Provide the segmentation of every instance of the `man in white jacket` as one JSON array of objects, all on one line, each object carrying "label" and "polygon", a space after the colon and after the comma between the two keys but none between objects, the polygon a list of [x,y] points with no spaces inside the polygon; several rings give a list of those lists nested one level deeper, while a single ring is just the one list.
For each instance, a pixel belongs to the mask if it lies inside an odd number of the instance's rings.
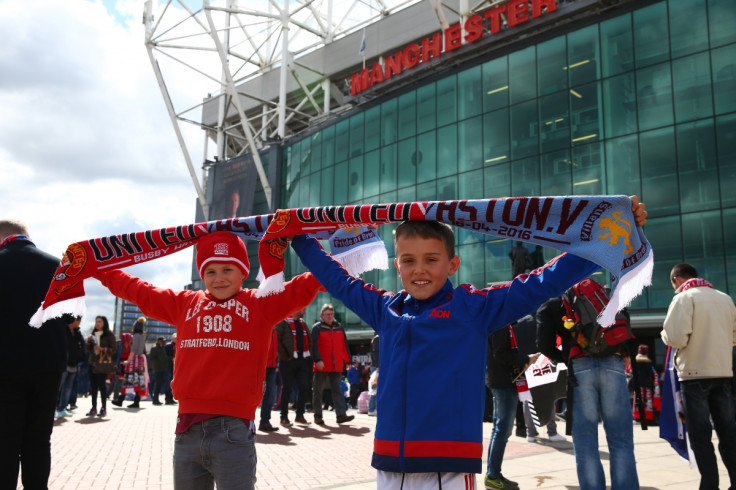
[{"label": "man in white jacket", "polygon": [[711,417],[719,440],[719,451],[730,478],[732,488],[736,488],[736,415],[732,393],[733,368],[732,363],[732,348],[736,343],[736,308],[730,296],[715,289],[710,283],[699,277],[695,268],[686,262],[673,266],[670,276],[675,295],[669,307],[661,337],[664,343],[676,349],[675,364],[680,381],[690,442],[701,476],[700,489],[719,489],[719,477],[714,447],[711,441],[712,435]]}]

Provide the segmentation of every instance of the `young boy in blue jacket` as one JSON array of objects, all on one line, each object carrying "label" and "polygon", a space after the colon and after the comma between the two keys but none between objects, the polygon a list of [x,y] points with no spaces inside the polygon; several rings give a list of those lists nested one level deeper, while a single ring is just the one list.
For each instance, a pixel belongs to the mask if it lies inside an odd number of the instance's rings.
[{"label": "young boy in blue jacket", "polygon": [[[407,221],[396,227],[395,234],[395,266],[405,289],[397,293],[387,292],[350,275],[322,249],[315,239],[297,235],[291,243],[302,261],[331,295],[339,299],[373,328],[381,337],[381,374],[377,402],[382,411],[376,426],[372,466],[378,470],[377,488],[432,489],[441,488],[445,490],[475,488],[475,473],[482,472],[484,389],[487,338],[490,334],[520,318],[598,269],[596,264],[570,254],[564,254],[529,274],[520,275],[510,282],[479,290],[467,283],[454,288],[448,278],[457,272],[461,260],[454,252],[454,234],[450,226],[436,221]],[[646,223],[646,212],[635,196],[631,196],[637,226]]]}]

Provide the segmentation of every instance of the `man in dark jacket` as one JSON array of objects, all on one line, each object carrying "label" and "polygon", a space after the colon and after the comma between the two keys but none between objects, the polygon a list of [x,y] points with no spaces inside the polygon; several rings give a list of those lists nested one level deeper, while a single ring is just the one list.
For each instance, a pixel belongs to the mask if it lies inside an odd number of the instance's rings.
[{"label": "man in dark jacket", "polygon": [[82,316],[63,315],[62,319],[68,326],[68,330],[66,334],[67,350],[67,356],[66,369],[62,374],[57,405],[54,417],[57,418],[71,416],[71,413],[66,410],[67,405],[69,402],[78,372],[78,364],[83,361],[86,356],[85,341],[79,330]]},{"label": "man in dark jacket", "polygon": [[298,393],[295,407],[296,413],[295,422],[305,425],[309,423],[304,417],[305,407],[309,392],[309,382],[312,372],[312,358],[308,331],[307,326],[302,319],[305,313],[304,309],[296,312],[275,326],[277,345],[279,370],[282,381],[282,391],[280,409],[280,424],[286,428],[292,425],[288,418],[289,406],[294,382],[296,382]]},{"label": "man in dark jacket", "polygon": [[489,445],[487,467],[487,473],[485,477],[485,488],[495,488],[513,490],[519,488],[517,483],[504,477],[501,473],[501,467],[507,442],[512,432],[516,414],[519,397],[514,380],[525,368],[530,363],[534,363],[538,357],[538,353],[528,355],[520,352],[511,326],[496,331],[489,338],[486,374],[487,384],[493,394],[493,429]]},{"label": "man in dark jacket", "polygon": [[165,341],[165,337],[161,336],[157,339],[156,345],[151,349],[149,356],[150,367],[154,377],[153,390],[153,405],[162,405],[159,399],[159,395],[163,390],[167,403],[173,400],[170,387],[166,382],[166,376],[169,363],[168,357],[164,349]]},{"label": "man in dark jacket", "polygon": [[311,333],[314,363],[313,396],[313,406],[315,423],[323,426],[322,409],[322,398],[325,382],[329,383],[338,424],[349,422],[354,419],[354,415],[346,415],[346,403],[340,385],[346,363],[350,362],[350,358],[345,331],[340,323],[335,320],[333,306],[325,303],[321,310],[321,321],[316,323],[312,328]]},{"label": "man in dark jacket", "polygon": [[0,220],[0,310],[3,314],[2,330],[3,340],[0,352],[0,411],[7,422],[0,425],[0,488],[16,488],[19,468],[22,468],[22,483],[24,488],[47,488],[51,462],[50,440],[61,374],[66,369],[66,327],[60,319],[47,321],[38,329],[28,326],[29,320],[41,305],[59,262],[58,258],[37,249],[29,237],[26,225],[18,220]]}]

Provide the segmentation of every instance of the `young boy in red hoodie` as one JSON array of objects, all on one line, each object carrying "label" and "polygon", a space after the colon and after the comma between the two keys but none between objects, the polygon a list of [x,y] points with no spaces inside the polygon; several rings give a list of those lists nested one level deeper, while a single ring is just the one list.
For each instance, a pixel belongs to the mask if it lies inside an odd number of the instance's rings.
[{"label": "young boy in red hoodie", "polygon": [[177,326],[177,357],[172,384],[173,393],[179,403],[174,452],[174,484],[176,488],[212,488],[213,482],[220,488],[254,488],[256,478],[255,411],[262,398],[266,358],[273,326],[284,318],[312,303],[321,287],[311,273],[300,274],[287,283],[283,292],[261,298],[255,298],[256,290],[242,289],[242,283],[249,273],[249,262],[245,245],[240,238],[229,232],[219,231],[202,238],[197,244],[196,259],[197,267],[207,291],[176,291],[158,288],[118,269],[96,276],[114,295],[135,303],[146,316]]}]

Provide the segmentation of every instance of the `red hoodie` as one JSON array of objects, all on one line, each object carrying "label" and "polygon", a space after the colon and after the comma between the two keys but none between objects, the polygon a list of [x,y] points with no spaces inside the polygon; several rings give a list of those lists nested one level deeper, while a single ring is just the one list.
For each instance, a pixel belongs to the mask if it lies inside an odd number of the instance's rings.
[{"label": "red hoodie", "polygon": [[179,402],[179,413],[228,415],[250,420],[255,419],[255,411],[261,400],[269,344],[273,325],[289,315],[311,304],[321,286],[311,273],[301,274],[285,284],[284,292],[260,298],[255,298],[256,290],[245,289],[228,300],[220,301],[205,291],[176,291],[159,288],[119,270],[114,270],[99,277],[101,281],[114,295],[135,303],[144,315],[177,326],[176,360],[172,385],[173,394]]}]

